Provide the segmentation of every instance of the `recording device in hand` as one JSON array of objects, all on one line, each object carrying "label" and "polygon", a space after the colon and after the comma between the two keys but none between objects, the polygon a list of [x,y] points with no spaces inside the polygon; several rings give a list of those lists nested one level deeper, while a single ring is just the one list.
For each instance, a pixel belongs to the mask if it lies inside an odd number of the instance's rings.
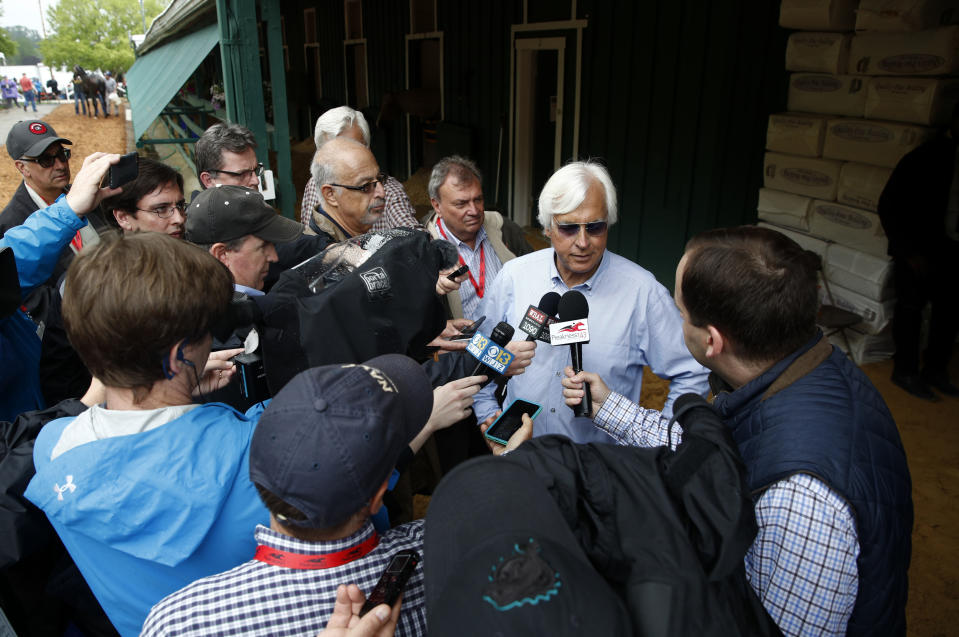
[{"label": "recording device in hand", "polygon": [[464,264],[456,270],[447,275],[447,279],[451,281],[455,281],[455,279],[469,272],[469,266]]},{"label": "recording device in hand", "polygon": [[536,403],[517,398],[509,406],[490,426],[484,434],[487,438],[505,446],[511,437],[522,425],[522,418],[523,414],[529,415],[531,419],[535,419],[542,407]]},{"label": "recording device in hand", "polygon": [[117,188],[135,179],[138,175],[138,152],[132,152],[121,156],[119,162],[109,167],[107,182],[110,188]]},{"label": "recording device in hand", "polygon": [[[499,322],[493,330],[490,336],[490,340],[497,345],[504,348],[509,343],[513,336],[514,332],[514,328],[506,322]],[[489,378],[487,383],[494,377],[498,375],[498,372],[488,367],[479,361],[470,375],[486,374]]]},{"label": "recording device in hand", "polygon": [[[585,297],[580,291],[570,290],[564,294],[560,300],[558,308],[558,314],[560,322],[584,320],[588,318],[588,303]],[[584,395],[582,401],[577,405],[571,406],[576,417],[591,417],[591,395],[588,383],[583,383]],[[577,373],[582,371],[582,342],[574,342],[569,344],[573,370]]]},{"label": "recording device in hand", "polygon": [[405,549],[394,554],[382,575],[359,612],[360,618],[380,604],[386,604],[392,607],[402,592],[407,582],[414,572],[416,566],[420,560],[420,556],[415,550]]},{"label": "recording device in hand", "polygon": [[462,329],[460,333],[450,338],[451,341],[469,341],[479,328],[485,321],[486,317],[482,316],[468,326]]}]

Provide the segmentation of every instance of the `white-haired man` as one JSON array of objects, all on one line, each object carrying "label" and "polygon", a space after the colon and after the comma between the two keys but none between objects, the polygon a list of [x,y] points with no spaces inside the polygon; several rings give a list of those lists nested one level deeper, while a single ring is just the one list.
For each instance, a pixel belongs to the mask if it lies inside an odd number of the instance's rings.
[{"label": "white-haired man", "polygon": [[[315,127],[314,140],[318,151],[326,142],[338,137],[346,137],[352,139],[369,147],[371,139],[370,128],[363,114],[347,106],[341,106],[326,111],[318,119]],[[386,176],[382,183],[385,194],[385,206],[383,215],[372,225],[372,230],[377,231],[397,227],[407,227],[424,229],[416,217],[414,209],[401,183],[391,176]],[[301,207],[301,221],[307,228],[318,224],[321,213],[316,209],[318,205],[322,206],[321,193],[315,179],[312,175],[305,187]]]},{"label": "white-haired man", "polygon": [[[505,263],[477,311],[493,324],[503,320],[518,328],[529,305],[537,303],[550,290],[562,294],[574,289],[584,294],[589,304],[590,341],[583,349],[583,367],[603,369],[601,376],[618,391],[638,403],[644,365],[659,377],[671,380],[665,411],[669,414],[675,398],[687,392],[706,394],[708,371],[691,357],[683,341],[682,320],[667,289],[642,267],[607,250],[608,227],[617,221],[617,195],[606,168],[594,162],[574,162],[558,170],[547,182],[539,198],[539,220],[553,246]],[[536,435],[555,433],[565,435],[578,442],[612,442],[611,438],[593,425],[590,418],[576,417],[565,403],[560,382],[565,367],[571,364],[569,347],[539,346],[527,373],[510,381],[507,402],[518,396],[542,404],[542,410],[536,421]],[[481,422],[498,408],[489,386],[476,396],[475,412]]]}]

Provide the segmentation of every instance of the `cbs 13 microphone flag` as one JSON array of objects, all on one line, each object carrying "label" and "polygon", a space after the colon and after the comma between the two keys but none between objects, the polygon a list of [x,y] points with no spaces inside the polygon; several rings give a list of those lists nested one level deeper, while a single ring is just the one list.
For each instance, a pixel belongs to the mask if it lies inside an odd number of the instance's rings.
[{"label": "cbs 13 microphone flag", "polygon": [[492,341],[489,337],[485,336],[480,333],[476,333],[467,345],[466,350],[469,353],[484,365],[496,371],[501,374],[505,373],[514,355],[504,348]]}]

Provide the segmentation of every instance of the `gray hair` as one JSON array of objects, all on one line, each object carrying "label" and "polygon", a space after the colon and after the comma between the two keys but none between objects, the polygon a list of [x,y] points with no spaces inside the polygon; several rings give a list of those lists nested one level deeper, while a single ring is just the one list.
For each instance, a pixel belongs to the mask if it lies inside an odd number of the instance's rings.
[{"label": "gray hair", "polygon": [[371,135],[369,126],[365,117],[362,113],[348,106],[341,106],[327,110],[318,118],[315,126],[314,139],[317,149],[325,143],[338,136],[345,130],[354,125],[358,126],[361,131],[366,146],[370,146]]},{"label": "gray hair", "polygon": [[198,176],[202,172],[219,170],[223,165],[222,152],[227,151],[240,154],[250,148],[256,149],[257,145],[253,133],[247,128],[241,125],[225,122],[213,125],[206,130],[198,140],[195,146],[196,171]]},{"label": "gray hair", "polygon": [[474,161],[458,155],[453,155],[441,159],[434,165],[428,185],[428,194],[431,199],[440,200],[439,189],[445,182],[451,172],[455,181],[468,183],[475,179],[482,187],[482,175]]},{"label": "gray hair", "polygon": [[617,222],[617,200],[615,187],[606,168],[593,160],[568,163],[554,173],[544,186],[539,198],[538,220],[544,229],[549,229],[553,216],[572,212],[582,204],[590,186],[595,181],[603,187],[608,221],[610,226]]},{"label": "gray hair", "polygon": [[349,138],[336,138],[321,146],[315,152],[309,169],[318,193],[323,185],[338,181],[337,172],[338,158],[346,146],[354,145],[368,151],[367,147],[361,143]]}]

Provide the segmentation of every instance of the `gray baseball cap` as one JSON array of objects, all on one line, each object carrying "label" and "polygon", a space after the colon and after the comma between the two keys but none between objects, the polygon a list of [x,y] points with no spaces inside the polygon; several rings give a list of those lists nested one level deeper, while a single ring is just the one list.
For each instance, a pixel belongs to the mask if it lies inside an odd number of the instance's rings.
[{"label": "gray baseball cap", "polygon": [[68,139],[58,136],[52,126],[40,120],[18,121],[10,130],[7,136],[5,144],[9,155],[15,160],[25,157],[35,158],[39,156],[51,145],[57,142],[69,145],[73,143]]},{"label": "gray baseball cap", "polygon": [[185,227],[186,239],[196,244],[210,244],[229,241],[251,235],[272,243],[283,243],[295,240],[304,233],[302,224],[277,214],[257,190],[235,185],[219,185],[199,193],[191,202],[187,210]]}]

